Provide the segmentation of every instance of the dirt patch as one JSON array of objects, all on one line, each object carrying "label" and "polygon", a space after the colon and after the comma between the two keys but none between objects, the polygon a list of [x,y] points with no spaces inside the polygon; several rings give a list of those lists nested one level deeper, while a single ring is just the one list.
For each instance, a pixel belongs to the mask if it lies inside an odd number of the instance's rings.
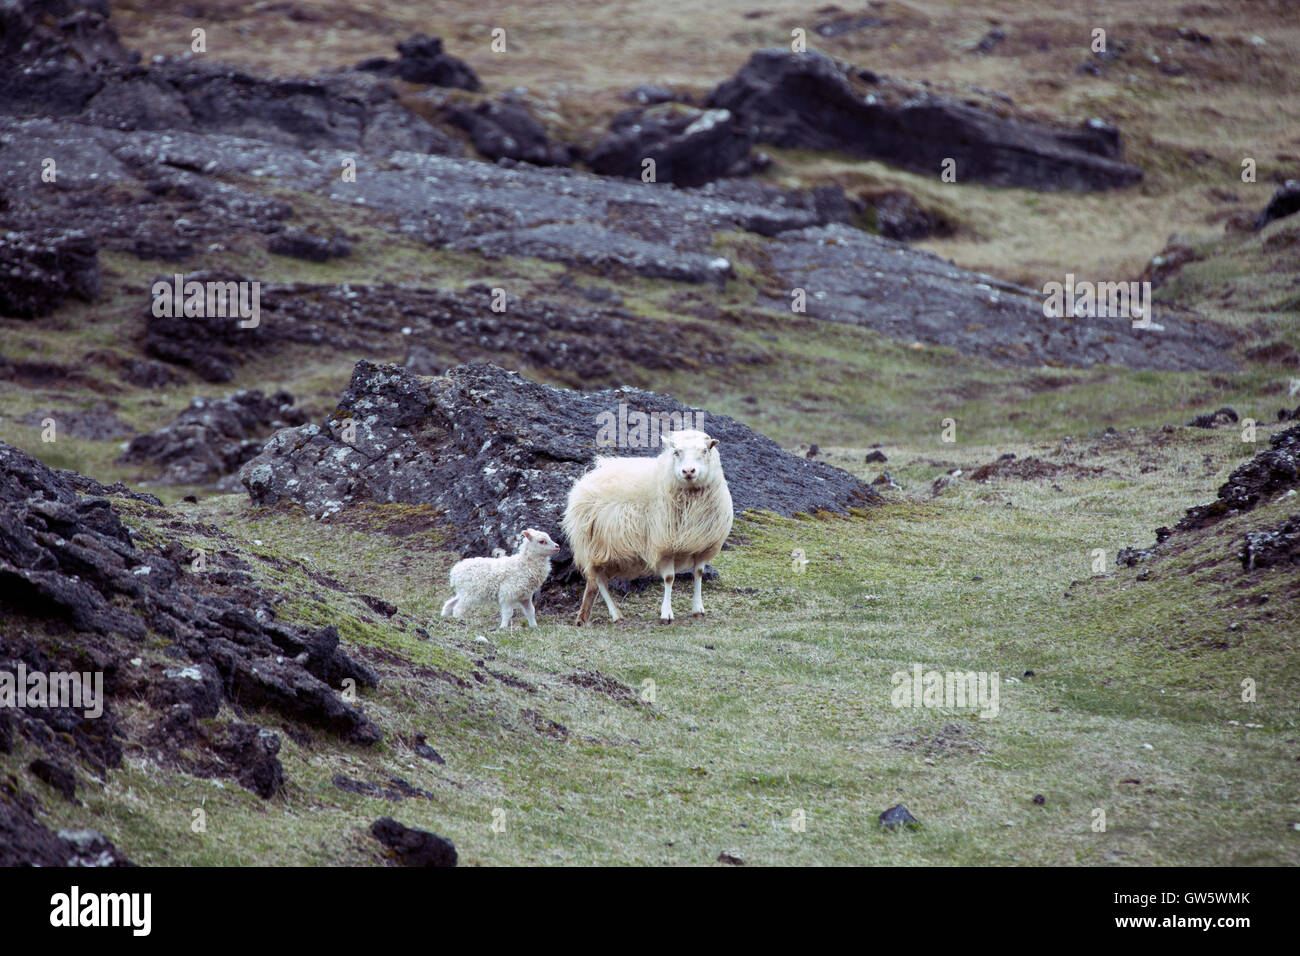
[{"label": "dirt patch", "polygon": [[1086,466],[1070,462],[1058,464],[1035,457],[1018,458],[1009,453],[990,463],[978,467],[969,474],[969,481],[986,482],[993,479],[1028,481],[1049,478],[1065,477],[1079,479],[1095,478],[1105,475],[1107,470],[1099,466]]},{"label": "dirt patch", "polygon": [[928,757],[938,758],[963,755],[980,755],[992,752],[978,738],[974,728],[968,724],[948,723],[936,732],[929,732],[929,728],[918,728],[890,740],[890,748],[904,751],[924,754]]}]

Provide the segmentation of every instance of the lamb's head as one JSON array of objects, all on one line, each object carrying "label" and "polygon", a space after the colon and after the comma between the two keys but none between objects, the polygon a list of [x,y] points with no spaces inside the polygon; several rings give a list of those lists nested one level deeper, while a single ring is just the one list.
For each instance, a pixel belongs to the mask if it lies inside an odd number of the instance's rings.
[{"label": "lamb's head", "polygon": [[530,528],[525,530],[520,537],[520,551],[530,555],[543,555],[549,558],[560,552],[560,545],[553,540],[546,532]]},{"label": "lamb's head", "polygon": [[664,434],[662,438],[664,447],[660,457],[669,471],[671,481],[681,490],[701,489],[706,488],[722,479],[722,468],[719,454],[717,450],[718,440],[699,430],[682,430]]}]

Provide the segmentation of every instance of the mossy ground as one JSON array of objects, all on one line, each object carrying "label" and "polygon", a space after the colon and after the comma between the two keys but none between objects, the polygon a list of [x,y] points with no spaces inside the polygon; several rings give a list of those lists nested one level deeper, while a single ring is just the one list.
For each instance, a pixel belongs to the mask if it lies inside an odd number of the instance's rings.
[{"label": "mossy ground", "polygon": [[[705,592],[709,618],[659,626],[657,588],[626,598],[627,624],[573,628],[565,615],[542,613],[542,627],[498,633],[487,611],[463,625],[438,618],[449,560],[435,533],[407,533],[414,516],[378,508],[345,523],[312,522],[290,511],[257,511],[236,495],[176,507],[184,523],[220,527],[223,537],[185,541],[242,556],[261,582],[291,596],[277,611],[284,619],[337,624],[349,649],[379,669],[384,680],[361,701],[387,738],[372,750],[347,746],[319,734],[282,736],[288,792],[266,803],[237,787],[165,771],[134,755],[77,809],[51,799],[52,822],[99,826],[141,864],[364,863],[377,858],[364,828],[385,813],[453,838],[465,863],[711,863],[724,850],[752,863],[1293,864],[1300,861],[1294,781],[1300,672],[1290,645],[1300,623],[1300,582],[1293,571],[1242,572],[1235,556],[1245,519],[1231,520],[1156,563],[1150,581],[1113,563],[1118,547],[1150,544],[1152,524],[1174,522],[1184,506],[1207,498],[1244,454],[1237,430],[1136,433],[1056,445],[891,444],[889,466],[906,493],[856,518],[748,516],[717,563],[722,578]],[[1001,680],[1000,710],[896,708],[891,675],[924,670],[997,672]],[[1007,451],[1106,468],[1099,476],[956,483],[932,500],[927,486],[950,465],[970,469]],[[395,776],[434,795],[395,802],[341,792],[331,782],[335,774],[382,785]],[[893,836],[880,830],[875,816],[900,801],[922,820],[922,830]],[[613,694],[572,681],[593,670],[623,685]],[[828,457],[860,472],[864,449],[835,447]],[[370,611],[356,595],[380,596],[400,609],[391,619]],[[412,753],[419,733],[448,760],[440,767]],[[1280,501],[1251,520],[1276,523],[1290,511]],[[790,572],[795,547],[809,557],[804,574]],[[1257,682],[1256,702],[1242,702],[1246,679]],[[1092,573],[1096,548],[1106,552],[1105,573]],[[206,833],[190,829],[197,808],[206,814]],[[1160,466],[1145,475],[1129,466],[1140,459]],[[1092,829],[1104,810],[1106,832]]]}]

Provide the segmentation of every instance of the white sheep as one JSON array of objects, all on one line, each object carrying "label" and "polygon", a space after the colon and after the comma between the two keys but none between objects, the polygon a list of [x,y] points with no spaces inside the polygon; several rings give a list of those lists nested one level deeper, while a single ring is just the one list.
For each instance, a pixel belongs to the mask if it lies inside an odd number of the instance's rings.
[{"label": "white sheep", "polygon": [[574,563],[587,581],[576,624],[587,623],[597,590],[602,595],[614,622],[623,618],[606,585],[610,579],[658,574],[665,583],[660,615],[661,623],[672,623],[671,593],[676,572],[692,571],[694,583],[692,614],[703,616],[702,577],[705,564],[719,553],[733,525],[733,506],[717,449],[718,441],[700,430],[682,430],[663,435],[663,450],[658,457],[598,458],[595,466],[571,488],[561,528],[573,553]]},{"label": "white sheep", "polygon": [[501,612],[501,630],[507,627],[516,609],[522,611],[530,627],[537,626],[532,597],[549,576],[551,559],[561,548],[546,532],[528,528],[521,534],[519,550],[514,555],[468,558],[460,561],[450,570],[450,582],[456,594],[444,603],[440,616],[452,615],[459,620],[476,605],[496,600]]}]

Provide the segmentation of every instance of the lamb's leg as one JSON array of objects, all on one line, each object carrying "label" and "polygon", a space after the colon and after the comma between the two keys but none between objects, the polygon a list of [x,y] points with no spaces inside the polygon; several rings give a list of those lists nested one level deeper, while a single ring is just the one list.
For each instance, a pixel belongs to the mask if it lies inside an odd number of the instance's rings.
[{"label": "lamb's leg", "polygon": [[514,612],[514,605],[506,603],[501,606],[501,621],[499,629],[507,629]]},{"label": "lamb's leg", "polygon": [[446,617],[453,612],[457,601],[458,596],[454,596],[446,601],[442,607],[441,614],[442,617]]},{"label": "lamb's leg", "polygon": [[536,627],[537,623],[535,615],[535,610],[531,596],[518,605],[525,616],[529,627]]},{"label": "lamb's leg", "polygon": [[666,565],[661,565],[660,572],[664,585],[664,592],[661,606],[660,623],[670,624],[674,621],[671,601],[672,589],[675,578],[675,567],[671,562]]},{"label": "lamb's leg", "polygon": [[611,617],[612,621],[616,622],[622,619],[623,616],[608,590],[606,578],[602,575],[597,575],[596,580],[597,588],[605,601]]},{"label": "lamb's leg", "polygon": [[580,608],[575,621],[575,626],[581,626],[589,622],[592,607],[597,590],[596,584],[594,576],[586,578],[586,584]]}]

